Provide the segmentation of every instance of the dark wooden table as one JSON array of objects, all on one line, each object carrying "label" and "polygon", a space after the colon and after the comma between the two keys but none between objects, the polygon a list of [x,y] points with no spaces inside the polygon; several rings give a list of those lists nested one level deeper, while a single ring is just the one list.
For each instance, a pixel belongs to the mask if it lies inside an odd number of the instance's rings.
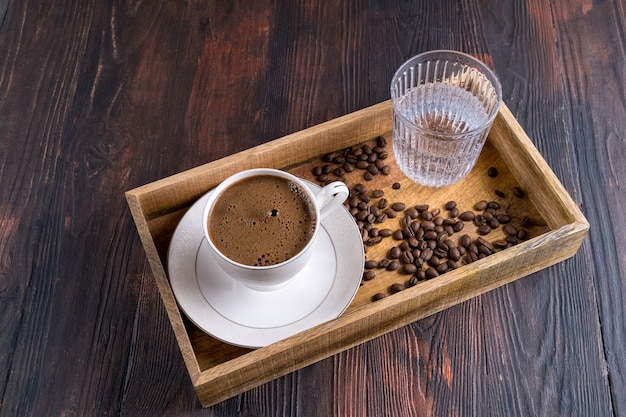
[{"label": "dark wooden table", "polygon": [[[2,0],[0,8],[0,416],[333,416],[626,416],[626,252],[624,248],[626,186],[626,5],[623,0],[360,2],[157,1],[153,2]],[[390,76],[404,60],[422,51],[442,48],[463,50],[491,64],[501,80],[506,103],[590,221],[591,231],[577,254],[569,260],[271,382],[207,409],[202,409],[194,393],[123,195],[124,191],[388,99]]]}]

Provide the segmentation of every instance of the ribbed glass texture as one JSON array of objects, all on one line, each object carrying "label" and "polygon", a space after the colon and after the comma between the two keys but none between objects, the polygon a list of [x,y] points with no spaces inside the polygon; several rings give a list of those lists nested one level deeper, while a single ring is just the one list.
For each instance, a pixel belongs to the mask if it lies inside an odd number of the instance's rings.
[{"label": "ribbed glass texture", "polygon": [[494,73],[482,63],[469,55],[453,51],[431,51],[413,57],[400,67],[394,76],[391,85],[391,96],[393,107],[393,145],[396,161],[405,175],[417,183],[431,187],[444,187],[460,181],[472,170],[482,149],[501,102],[501,86]]}]

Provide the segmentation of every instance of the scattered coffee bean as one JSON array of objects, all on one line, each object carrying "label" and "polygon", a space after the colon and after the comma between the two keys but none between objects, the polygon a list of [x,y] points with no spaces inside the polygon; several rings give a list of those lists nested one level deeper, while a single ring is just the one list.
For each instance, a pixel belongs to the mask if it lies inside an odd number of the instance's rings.
[{"label": "scattered coffee bean", "polygon": [[447,210],[451,210],[455,208],[456,208],[457,204],[455,201],[448,201],[445,205],[445,209]]},{"label": "scattered coffee bean", "polygon": [[372,298],[373,301],[378,301],[386,297],[386,295],[382,293],[376,293]]},{"label": "scattered coffee bean", "polygon": [[362,281],[369,281],[375,278],[376,274],[375,272],[371,270],[366,270],[368,271],[364,271],[362,279],[364,280]]},{"label": "scattered coffee bean", "polygon": [[404,285],[399,283],[395,283],[390,286],[390,292],[395,294],[404,290],[405,290],[405,286]]},{"label": "scattered coffee bean", "polygon": [[484,200],[480,200],[482,201],[477,202],[474,207],[476,211],[482,211],[486,209],[488,205],[488,202]]},{"label": "scattered coffee bean", "polygon": [[397,190],[401,188],[401,184],[398,182],[396,182],[392,184],[392,189]]},{"label": "scattered coffee bean", "polygon": [[513,226],[509,224],[506,224],[503,228],[503,230],[507,235],[512,236],[516,236],[518,232],[516,228]]},{"label": "scattered coffee bean", "polygon": [[465,211],[459,215],[459,218],[464,221],[470,221],[474,220],[475,216],[475,213],[472,211]]},{"label": "scattered coffee bean", "polygon": [[375,260],[367,260],[365,263],[365,269],[374,269],[378,267],[378,262]]},{"label": "scattered coffee bean", "polygon": [[393,271],[398,269],[400,265],[399,262],[394,260],[389,263],[389,265],[387,265],[386,270],[391,271]]},{"label": "scattered coffee bean", "polygon": [[496,189],[494,191],[497,196],[503,198],[507,197],[506,196],[506,195],[503,191]]},{"label": "scattered coffee bean", "polygon": [[525,196],[525,192],[519,187],[515,186],[517,187],[513,187],[512,191],[515,196],[519,198],[523,198]]},{"label": "scattered coffee bean", "polygon": [[489,167],[488,170],[488,176],[494,178],[498,175],[498,170],[494,167]]},{"label": "scattered coffee bean", "polygon": [[404,273],[409,274],[415,274],[413,273],[417,272],[417,266],[412,263],[408,264],[404,264],[402,268]]},{"label": "scattered coffee bean", "polygon": [[484,235],[489,234],[492,230],[492,228],[487,224],[482,224],[478,229],[478,233],[482,235]]},{"label": "scattered coffee bean", "polygon": [[416,219],[419,215],[419,213],[415,207],[411,207],[407,209],[406,209],[405,213],[408,217],[412,219]]}]

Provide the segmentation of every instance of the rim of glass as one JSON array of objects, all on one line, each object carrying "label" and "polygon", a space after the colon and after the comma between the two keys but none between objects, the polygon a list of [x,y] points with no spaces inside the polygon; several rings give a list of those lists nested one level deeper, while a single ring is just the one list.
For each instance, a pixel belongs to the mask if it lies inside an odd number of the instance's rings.
[{"label": "rim of glass", "polygon": [[394,86],[399,75],[403,73],[414,61],[432,56],[441,55],[456,56],[470,61],[484,75],[488,78],[495,90],[498,98],[498,102],[491,116],[483,123],[479,126],[466,132],[450,133],[435,132],[418,125],[408,118],[401,112],[393,112],[396,116],[402,119],[417,130],[435,136],[448,139],[453,139],[474,134],[474,133],[483,129],[494,121],[499,111],[502,101],[502,93],[501,84],[494,71],[481,61],[469,54],[463,52],[452,50],[440,49],[423,52],[412,57],[405,61],[395,72],[392,78],[390,89],[391,102],[393,107],[396,108],[398,97],[395,97],[394,90]]}]

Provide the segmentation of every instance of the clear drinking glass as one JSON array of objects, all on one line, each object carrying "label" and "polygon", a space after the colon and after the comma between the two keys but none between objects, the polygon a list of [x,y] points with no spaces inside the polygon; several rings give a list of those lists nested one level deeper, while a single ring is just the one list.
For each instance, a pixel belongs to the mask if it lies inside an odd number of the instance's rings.
[{"label": "clear drinking glass", "polygon": [[485,64],[466,54],[454,51],[437,50],[420,54],[406,61],[396,72],[391,82],[391,99],[393,107],[393,148],[397,163],[407,177],[419,184],[431,187],[444,187],[460,181],[472,170],[482,149],[501,102],[501,86],[496,76]]}]

